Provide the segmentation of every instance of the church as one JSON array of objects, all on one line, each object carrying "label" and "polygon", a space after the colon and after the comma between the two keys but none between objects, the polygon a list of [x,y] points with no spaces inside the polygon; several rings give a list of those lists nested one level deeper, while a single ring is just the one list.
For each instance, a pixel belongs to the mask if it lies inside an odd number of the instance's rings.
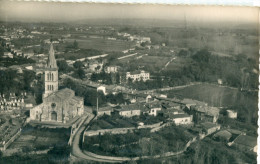
[{"label": "church", "polygon": [[75,92],[72,90],[67,88],[59,90],[58,89],[58,69],[56,61],[54,54],[54,51],[52,43],[51,43],[47,62],[44,74],[44,78],[45,80],[44,82],[45,90],[42,97],[43,99],[43,103],[34,107],[34,108],[30,109],[30,119],[32,120],[43,121],[49,121],[54,122],[65,123],[77,116],[81,116],[84,112],[84,101],[82,97],[75,96]]}]

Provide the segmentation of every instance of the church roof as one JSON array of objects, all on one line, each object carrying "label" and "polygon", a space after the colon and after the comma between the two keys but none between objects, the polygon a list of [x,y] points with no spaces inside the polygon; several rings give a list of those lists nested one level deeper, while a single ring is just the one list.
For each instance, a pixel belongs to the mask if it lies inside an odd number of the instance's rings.
[{"label": "church roof", "polygon": [[62,100],[69,100],[75,97],[75,92],[72,90],[68,88],[64,88],[64,89],[59,90],[50,94],[47,98],[55,96],[56,98],[56,96],[60,98]]},{"label": "church roof", "polygon": [[47,68],[58,68],[57,65],[55,57],[54,52],[53,44],[51,43],[50,47],[49,54],[47,62]]}]

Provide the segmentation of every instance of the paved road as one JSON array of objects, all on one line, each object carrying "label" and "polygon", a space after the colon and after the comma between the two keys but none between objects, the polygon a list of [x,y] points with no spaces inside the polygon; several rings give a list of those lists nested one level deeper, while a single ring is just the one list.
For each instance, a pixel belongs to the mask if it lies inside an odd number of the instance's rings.
[{"label": "paved road", "polygon": [[97,155],[90,152],[85,151],[84,154],[82,151],[79,146],[80,141],[80,137],[82,133],[85,129],[85,125],[89,124],[89,123],[94,117],[94,115],[90,113],[86,120],[76,133],[73,139],[72,144],[72,153],[71,151],[72,156],[77,157],[75,158],[80,158],[82,159],[95,161],[102,162],[116,163],[120,163],[124,161],[125,160],[115,159],[105,159]]}]

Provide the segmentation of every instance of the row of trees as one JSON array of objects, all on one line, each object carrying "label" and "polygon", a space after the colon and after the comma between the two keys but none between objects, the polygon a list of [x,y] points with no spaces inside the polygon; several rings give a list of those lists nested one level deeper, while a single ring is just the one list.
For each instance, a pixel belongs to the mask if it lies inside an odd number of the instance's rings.
[{"label": "row of trees", "polygon": [[120,74],[118,73],[106,73],[103,71],[100,73],[93,73],[91,76],[91,80],[96,82],[100,80],[105,84],[109,85],[114,84],[119,84],[120,82]]}]

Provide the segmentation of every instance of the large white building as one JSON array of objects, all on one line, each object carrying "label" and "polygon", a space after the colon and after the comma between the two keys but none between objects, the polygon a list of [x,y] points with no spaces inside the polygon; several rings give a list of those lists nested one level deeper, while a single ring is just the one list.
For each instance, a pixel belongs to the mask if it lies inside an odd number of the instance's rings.
[{"label": "large white building", "polygon": [[108,73],[117,73],[118,71],[118,66],[108,66],[105,68],[105,72]]},{"label": "large white building", "polygon": [[131,73],[129,72],[126,73],[126,80],[130,79],[129,78],[133,80],[134,81],[138,81],[142,80],[145,81],[150,80],[150,73],[146,72],[142,70],[140,71],[136,71]]}]

